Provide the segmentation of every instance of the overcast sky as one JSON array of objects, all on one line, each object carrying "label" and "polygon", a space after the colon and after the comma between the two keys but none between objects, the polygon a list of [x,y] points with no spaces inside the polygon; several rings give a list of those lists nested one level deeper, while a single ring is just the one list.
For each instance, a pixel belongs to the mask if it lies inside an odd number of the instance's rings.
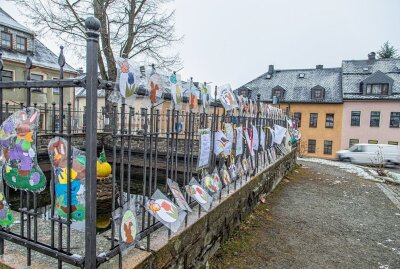
[{"label": "overcast sky", "polygon": [[[177,47],[184,62],[184,68],[181,72],[183,78],[193,76],[195,80],[212,82],[217,85],[229,83],[236,88],[267,71],[268,65],[274,64],[276,69],[313,68],[318,64],[322,64],[326,67],[340,67],[342,59],[365,59],[370,51],[377,51],[386,40],[400,50],[400,0],[249,0],[245,1],[233,0],[176,0],[172,4],[176,10],[176,25],[178,34],[185,36],[182,44]],[[0,6],[22,23],[26,22],[21,12],[15,6],[4,0],[0,0]],[[45,43],[54,51],[58,50],[58,45],[49,40]],[[75,67],[85,66],[76,59],[70,63]]]}]

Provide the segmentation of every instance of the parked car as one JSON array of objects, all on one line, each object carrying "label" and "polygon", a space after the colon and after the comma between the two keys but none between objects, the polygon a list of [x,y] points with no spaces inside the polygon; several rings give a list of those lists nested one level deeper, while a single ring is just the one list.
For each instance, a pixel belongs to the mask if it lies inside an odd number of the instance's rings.
[{"label": "parked car", "polygon": [[336,152],[337,156],[340,161],[348,161],[353,163],[364,164],[377,164],[384,163],[385,165],[392,164],[400,164],[400,150],[399,146],[395,145],[381,144],[355,144],[348,150],[343,150]]}]

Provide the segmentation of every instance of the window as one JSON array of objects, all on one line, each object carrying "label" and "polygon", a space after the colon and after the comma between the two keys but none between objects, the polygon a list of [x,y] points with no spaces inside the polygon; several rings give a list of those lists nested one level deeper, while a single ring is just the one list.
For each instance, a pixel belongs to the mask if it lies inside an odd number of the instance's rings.
[{"label": "window", "polygon": [[398,145],[398,142],[396,141],[388,141],[388,144],[391,145]]},{"label": "window", "polygon": [[315,128],[317,127],[318,113],[310,113],[310,123],[309,127]]},{"label": "window", "polygon": [[368,144],[378,144],[378,140],[368,140]]},{"label": "window", "polygon": [[349,142],[349,148],[350,148],[354,145],[359,143],[359,139],[350,139]]},{"label": "window", "polygon": [[399,128],[400,126],[400,112],[391,112],[390,121],[390,127],[395,128]]},{"label": "window", "polygon": [[360,126],[360,118],[361,112],[359,111],[352,111],[351,114],[351,126]]},{"label": "window", "polygon": [[284,95],[284,90],[282,89],[274,89],[273,92],[273,96],[275,96],[279,99],[283,99]]},{"label": "window", "polygon": [[334,114],[326,114],[326,118],[325,127],[328,128],[333,128],[334,126]]},{"label": "window", "polygon": [[371,111],[370,120],[370,127],[379,127],[380,123],[380,112],[378,111]]},{"label": "window", "polygon": [[312,99],[323,99],[324,97],[324,89],[320,88],[316,89],[312,89]]},{"label": "window", "polygon": [[302,113],[300,112],[294,112],[294,119],[297,125],[297,127],[301,127],[301,117]]},{"label": "window", "polygon": [[316,140],[310,139],[308,141],[308,153],[315,153],[316,151]]},{"label": "window", "polygon": [[8,81],[13,81],[13,71],[11,71],[3,70],[2,73],[2,80],[3,82]]},{"label": "window", "polygon": [[389,86],[390,85],[386,83],[384,84],[367,84],[367,89],[366,94],[369,95],[388,95]]},{"label": "window", "polygon": [[305,73],[299,73],[298,77],[301,78],[305,78]]},{"label": "window", "polygon": [[[39,81],[43,80],[43,75],[35,74],[31,74],[30,78],[32,78],[29,80],[34,81]],[[34,92],[40,92],[41,94],[42,90],[43,89],[37,88],[32,88],[31,91]]]},{"label": "window", "polygon": [[26,52],[27,48],[27,39],[24,37],[18,36],[17,34],[16,39],[16,49],[20,51]]},{"label": "window", "polygon": [[10,33],[2,32],[1,33],[1,45],[2,47],[11,49],[12,47],[12,37]]},{"label": "window", "polygon": [[331,155],[332,153],[332,146],[333,142],[328,140],[325,140],[324,143],[324,154]]}]

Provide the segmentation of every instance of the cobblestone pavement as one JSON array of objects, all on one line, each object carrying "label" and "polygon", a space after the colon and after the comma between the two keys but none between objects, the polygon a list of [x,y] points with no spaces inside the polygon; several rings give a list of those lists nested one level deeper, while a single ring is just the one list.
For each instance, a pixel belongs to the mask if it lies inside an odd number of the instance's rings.
[{"label": "cobblestone pavement", "polygon": [[260,204],[249,218],[241,225],[210,261],[210,268],[365,268],[400,269],[400,209],[395,202],[400,196],[400,190],[398,186],[377,183],[363,179],[332,166],[328,166],[315,163],[303,162],[301,167],[288,176],[266,200],[266,204]]}]

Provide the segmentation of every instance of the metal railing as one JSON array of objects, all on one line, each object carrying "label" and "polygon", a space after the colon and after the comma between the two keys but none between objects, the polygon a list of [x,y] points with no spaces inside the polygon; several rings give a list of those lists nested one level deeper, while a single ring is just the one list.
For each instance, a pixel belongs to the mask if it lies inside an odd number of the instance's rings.
[{"label": "metal railing", "polygon": [[[211,128],[213,141],[215,132],[224,128],[224,123],[235,123],[238,127],[249,128],[254,124],[260,134],[261,127],[277,125],[286,126],[286,119],[282,116],[262,115],[260,111],[260,100],[257,100],[258,111],[255,116],[235,115],[216,103],[207,110],[198,113],[173,109],[161,110],[153,106],[138,112],[124,103],[120,106],[114,105],[112,114],[114,126],[108,132],[103,128],[104,117],[98,108],[97,99],[97,89],[104,88],[108,90],[113,88],[113,82],[102,81],[98,79],[97,67],[99,28],[99,21],[93,17],[86,20],[87,34],[87,43],[86,78],[64,79],[64,70],[65,60],[62,47],[59,57],[59,80],[29,81],[32,64],[28,56],[26,63],[26,80],[1,82],[3,65],[0,54],[0,118],[1,122],[16,110],[33,106],[38,108],[42,115],[39,133],[64,138],[67,142],[67,172],[72,167],[72,140],[78,133],[85,134],[84,148],[86,152],[85,201],[86,207],[84,228],[79,237],[85,248],[79,252],[70,246],[75,230],[71,214],[71,174],[67,173],[67,218],[62,218],[56,214],[54,193],[55,187],[55,173],[52,167],[50,184],[47,188],[50,193],[50,203],[47,207],[47,226],[41,227],[49,237],[41,238],[38,223],[42,210],[38,204],[38,199],[44,194],[21,190],[17,192],[19,223],[13,228],[0,228],[0,254],[4,254],[4,239],[26,248],[27,253],[26,257],[27,265],[31,265],[33,250],[58,260],[59,269],[64,263],[87,268],[94,268],[117,255],[122,259],[117,233],[117,221],[110,215],[134,198],[137,205],[138,228],[137,232],[138,246],[147,250],[151,249],[151,234],[163,225],[145,211],[145,202],[158,188],[171,197],[167,189],[166,178],[172,178],[178,181],[181,186],[188,184],[192,177],[201,178],[199,172],[195,170],[198,151],[199,129]],[[101,249],[96,240],[104,239],[95,226],[99,213],[97,209],[98,184],[96,166],[98,152],[101,147],[105,149],[112,163],[112,175],[109,204],[108,204],[110,224],[106,232],[107,244]],[[86,87],[86,111],[73,111],[71,102],[64,104],[64,91],[66,87]],[[59,88],[59,104],[43,105],[31,104],[31,90],[39,88]],[[26,91],[26,103],[13,104],[11,100],[3,100],[3,89],[15,89],[19,91]],[[208,172],[212,173],[215,167],[221,168],[224,163],[230,166],[230,159],[222,159],[212,154]],[[256,166],[254,173],[259,172],[258,161],[269,158],[264,150],[256,153]],[[242,183],[242,179],[225,187],[226,192],[239,187]],[[271,137],[267,131],[266,145],[272,146]],[[6,184],[5,197],[10,199],[10,188]],[[243,156],[249,156],[249,149],[245,146]],[[195,203],[186,195],[189,204],[193,207]],[[214,143],[210,145],[213,153]],[[197,213],[200,218],[201,211]]]}]

